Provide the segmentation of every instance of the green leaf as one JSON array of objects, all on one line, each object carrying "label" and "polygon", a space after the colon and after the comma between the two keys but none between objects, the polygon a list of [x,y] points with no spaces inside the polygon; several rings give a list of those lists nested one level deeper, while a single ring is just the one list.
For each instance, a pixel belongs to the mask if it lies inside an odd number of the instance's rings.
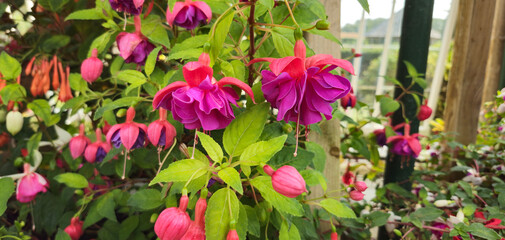
[{"label": "green leaf", "polygon": [[158,207],[163,203],[160,191],[159,191],[155,189],[144,189],[134,193],[128,200],[127,205],[131,206],[144,211],[154,209]]},{"label": "green leaf", "polygon": [[324,30],[312,29],[307,32],[321,36],[333,42],[338,44],[343,47],[342,43],[340,42],[338,38],[334,36],[331,32]]},{"label": "green leaf", "polygon": [[259,219],[257,215],[256,210],[250,206],[246,205],[243,205],[243,206],[246,211],[248,219],[247,232],[259,238],[260,236],[260,224]]},{"label": "green leaf", "polygon": [[305,145],[307,151],[314,153],[313,163],[315,169],[321,172],[323,172],[325,167],[326,157],[326,153],[324,149],[317,143],[313,142],[306,142]]},{"label": "green leaf", "polygon": [[373,227],[382,226],[386,224],[390,215],[391,214],[379,211],[374,211],[376,212],[372,212],[368,217],[371,221],[371,226],[369,227]]},{"label": "green leaf", "polygon": [[48,52],[50,52],[58,49],[64,47],[70,43],[70,37],[66,35],[52,35],[51,37],[47,39],[42,43],[42,47],[43,51]]},{"label": "green leaf", "polygon": [[294,56],[294,40],[293,31],[288,29],[281,28],[275,27],[271,33],[272,33],[272,38],[275,48],[281,57],[292,56]]},{"label": "green leaf", "polygon": [[300,240],[301,238],[299,232],[297,228],[294,224],[291,224],[291,226],[288,226],[288,223],[285,221],[283,221],[281,225],[281,227],[279,231],[279,240]]},{"label": "green leaf", "polygon": [[201,176],[207,172],[208,165],[201,161],[194,159],[187,159],[183,160],[177,161],[171,164],[167,168],[163,170],[151,181],[149,185],[152,185],[156,183],[163,182],[180,181],[184,182],[189,180],[193,175],[193,180]]},{"label": "green leaf", "polygon": [[275,1],[273,0],[259,0],[258,2],[269,9],[270,10],[272,10],[273,6],[274,8]]},{"label": "green leaf", "polygon": [[267,141],[261,141],[248,146],[243,152],[240,157],[240,161],[242,165],[252,166],[259,165],[262,163],[267,163],[276,153],[282,149],[287,138],[287,135],[283,135],[278,137],[271,139]]},{"label": "green leaf", "polygon": [[327,190],[327,181],[323,174],[320,172],[316,170],[312,169],[308,169],[300,172],[300,173],[306,182],[307,185],[312,186],[321,185],[323,192],[326,192]]},{"label": "green leaf", "polygon": [[421,208],[417,209],[414,213],[413,212],[410,216],[411,219],[417,219],[421,221],[432,221],[436,219],[442,215],[445,212],[444,211],[434,207],[423,207],[425,208]]},{"label": "green leaf", "polygon": [[327,211],[337,217],[342,218],[356,218],[356,216],[353,210],[340,202],[340,201],[333,199],[325,199],[319,202],[319,204]]},{"label": "green leaf", "polygon": [[159,46],[151,51],[151,52],[148,56],[145,65],[145,72],[147,76],[150,76],[154,70],[158,56],[160,49],[161,51],[162,46]]},{"label": "green leaf", "polygon": [[111,191],[98,200],[97,206],[98,214],[112,221],[117,222],[117,220],[114,209],[116,204],[115,205],[114,197]]},{"label": "green leaf", "polygon": [[24,98],[26,97],[26,92],[25,88],[21,85],[16,83],[17,84],[10,84],[6,86],[1,90],[0,91],[0,95],[2,99],[3,102],[14,101],[20,101]]},{"label": "green leaf", "polygon": [[69,82],[70,86],[73,90],[81,92],[85,92],[88,88],[87,83],[82,77],[81,74],[75,73],[71,73],[69,76]]},{"label": "green leaf", "polygon": [[[10,56],[7,52],[3,51],[2,51],[0,55],[0,71],[3,75],[3,79],[9,80],[16,79],[21,73],[21,66],[19,62],[14,58]],[[3,93],[2,96],[3,98]]]},{"label": "green leaf", "polygon": [[267,118],[269,107],[269,103],[261,103],[263,104],[258,104],[242,113],[235,119],[231,122],[229,126],[225,129],[223,136],[223,144],[226,151],[231,157],[238,156],[250,145],[256,142],[262,132]]},{"label": "green leaf", "polygon": [[51,111],[49,103],[46,100],[42,99],[36,99],[28,104],[27,107],[32,110],[35,114],[36,115],[42,119],[46,125],[50,125],[49,124],[51,120]]},{"label": "green leaf", "polygon": [[160,18],[154,19],[155,15],[150,15],[154,18],[153,19],[149,19],[149,21],[142,21],[142,28],[141,30],[144,35],[154,42],[164,45],[166,47],[170,47],[170,42],[167,31],[163,26],[162,20]]},{"label": "green leaf", "polygon": [[173,60],[180,59],[187,60],[192,59],[196,59],[202,54],[203,50],[202,48],[192,48],[190,49],[179,51],[169,55],[167,58],[167,60]]},{"label": "green leaf", "polygon": [[103,18],[103,14],[100,12],[95,8],[91,9],[87,9],[75,11],[68,15],[65,19],[65,21],[72,20],[98,20]]},{"label": "green leaf", "polygon": [[357,0],[365,11],[368,13],[370,13],[369,4],[368,5],[368,0]]},{"label": "green leaf", "polygon": [[227,36],[229,32],[230,26],[232,22],[234,17],[235,11],[229,11],[226,15],[220,16],[221,20],[215,23],[213,29],[209,33],[209,40],[211,44],[211,49],[209,54],[211,61],[210,65],[213,66],[222,49],[223,49],[223,45]]},{"label": "green leaf", "polygon": [[138,215],[134,215],[129,217],[120,224],[120,229],[118,237],[121,240],[127,240],[134,231],[139,225],[139,222],[140,220]]},{"label": "green leaf", "polygon": [[212,139],[212,138],[204,133],[200,132],[197,132],[197,134],[203,147],[206,151],[208,156],[215,162],[221,163],[221,162],[223,158],[224,157],[223,152],[219,144]]},{"label": "green leaf", "polygon": [[69,0],[38,0],[38,3],[42,5],[45,9],[51,10],[54,12],[59,12],[63,7]]},{"label": "green leaf", "polygon": [[127,82],[131,84],[139,85],[139,86],[146,82],[146,78],[144,74],[138,71],[134,70],[124,70],[120,72],[119,73],[117,77],[120,80]]},{"label": "green leaf", "polygon": [[231,167],[228,167],[223,169],[218,172],[218,176],[227,184],[233,188],[242,195],[243,193],[243,189],[240,177],[240,175],[237,170]]},{"label": "green leaf", "polygon": [[259,176],[249,181],[253,186],[260,191],[262,197],[275,207],[278,210],[284,213],[287,213],[296,216],[303,216],[303,209],[301,204],[297,200],[293,198],[289,198],[280,194],[273,189],[270,177],[264,176]]},{"label": "green leaf", "polygon": [[75,188],[87,188],[88,186],[88,182],[85,177],[80,174],[74,173],[63,173],[54,177],[55,180],[68,186],[68,187]]},{"label": "green leaf", "polygon": [[98,54],[100,54],[105,51],[106,47],[107,47],[110,40],[113,34],[113,32],[112,31],[108,31],[106,32],[94,39],[90,46],[89,50],[90,52],[94,49],[96,48],[98,52]]},{"label": "green leaf", "polygon": [[100,118],[104,115],[105,112],[108,112],[116,109],[121,107],[125,107],[134,105],[142,99],[141,97],[123,97],[113,102],[106,104],[103,106],[97,109],[94,116],[94,120],[96,120]]},{"label": "green leaf", "polygon": [[393,99],[389,97],[382,97],[379,102],[382,115],[387,115],[387,114],[395,111],[400,108],[400,104],[396,101]]},{"label": "green leaf", "polygon": [[418,76],[418,73],[414,66],[409,62],[408,61],[404,61],[405,66],[406,64],[407,70],[408,72],[410,77],[415,78]]},{"label": "green leaf", "polygon": [[469,231],[472,235],[483,238],[484,239],[491,240],[500,239],[501,237],[496,232],[491,229],[485,227],[483,224],[479,223],[472,223],[469,228]]},{"label": "green leaf", "polygon": [[14,192],[15,187],[14,182],[11,178],[0,178],[0,217],[4,213],[7,208],[7,203],[9,199]]},{"label": "green leaf", "polygon": [[30,137],[29,141],[27,143],[27,151],[28,153],[32,153],[33,151],[38,149],[39,143],[41,140],[42,136],[42,132],[39,131]]},{"label": "green leaf", "polygon": [[71,238],[66,232],[61,229],[58,229],[58,231],[55,237],[55,240],[71,240]]},{"label": "green leaf", "polygon": [[184,50],[200,48],[208,41],[209,36],[207,35],[196,35],[198,36],[191,37],[186,39],[180,43],[175,44],[171,50],[171,54],[174,53],[181,51],[186,51]]},{"label": "green leaf", "polygon": [[[215,192],[209,200],[208,205],[205,216],[205,226],[206,236],[207,240],[220,240],[225,239],[229,229],[229,224],[232,219],[238,222],[239,216],[239,201],[235,194],[232,190],[227,188],[223,188]],[[230,219],[230,215],[232,216]]]},{"label": "green leaf", "polygon": [[238,79],[242,81],[245,79],[245,66],[243,62],[238,60],[234,60],[230,62],[226,61],[221,61],[220,67],[224,75],[228,77],[233,77]]}]

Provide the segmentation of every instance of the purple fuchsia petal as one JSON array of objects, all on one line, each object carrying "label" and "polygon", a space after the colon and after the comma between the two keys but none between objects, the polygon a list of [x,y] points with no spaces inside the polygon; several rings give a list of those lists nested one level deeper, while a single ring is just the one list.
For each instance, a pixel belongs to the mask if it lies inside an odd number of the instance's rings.
[{"label": "purple fuchsia petal", "polygon": [[129,57],[125,59],[126,64],[127,63],[132,63],[132,62],[142,66],[145,65],[145,62],[149,54],[155,47],[155,46],[146,40],[142,40],[135,48]]},{"label": "purple fuchsia petal", "polygon": [[111,136],[110,141],[112,145],[116,148],[120,148],[121,144],[121,136],[120,134],[121,130],[119,129],[112,133]]},{"label": "purple fuchsia petal", "polygon": [[96,156],[95,161],[99,163],[103,161],[103,160],[106,156],[107,155],[107,151],[103,148],[102,147],[98,147],[96,152]]},{"label": "purple fuchsia petal", "polygon": [[135,0],[109,0],[111,7],[117,11],[124,12],[134,15],[139,15],[142,9],[142,7],[143,1]]},{"label": "purple fuchsia petal", "polygon": [[146,139],[146,134],[144,130],[139,128],[137,128],[138,130],[138,135],[135,142],[131,148],[132,149],[139,148],[143,147]]},{"label": "purple fuchsia petal", "polygon": [[171,111],[171,104],[170,104],[172,97],[172,92],[173,92],[181,88],[185,88],[181,91],[186,91],[189,85],[185,82],[179,81],[176,82],[172,83],[167,86],[161,90],[157,92],[153,100],[153,108],[156,109],[160,107]]},{"label": "purple fuchsia petal", "polygon": [[122,56],[125,61],[130,58],[134,51],[137,47],[142,41],[142,38],[138,35],[134,33],[130,33],[122,32],[116,37],[116,40],[120,54],[121,58]]}]

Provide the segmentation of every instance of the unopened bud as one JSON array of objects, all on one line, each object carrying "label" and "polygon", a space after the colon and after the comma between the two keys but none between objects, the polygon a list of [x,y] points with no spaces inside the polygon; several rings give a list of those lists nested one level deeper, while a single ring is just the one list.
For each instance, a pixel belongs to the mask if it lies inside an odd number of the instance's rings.
[{"label": "unopened bud", "polygon": [[451,200],[436,200],[434,203],[435,206],[438,207],[447,207],[455,202]]},{"label": "unopened bud", "polygon": [[83,195],[83,191],[79,189],[78,189],[74,191],[75,194],[79,196],[82,196]]},{"label": "unopened bud", "polygon": [[319,30],[327,30],[329,29],[330,23],[326,20],[319,20],[316,24],[316,28]]},{"label": "unopened bud", "polygon": [[361,181],[356,181],[355,184],[356,191],[357,190],[361,192],[365,191],[367,188],[367,186],[365,182]]},{"label": "unopened bud", "polygon": [[363,199],[364,198],[364,194],[356,190],[354,190],[349,193],[351,199],[355,201],[359,201]]},{"label": "unopened bud", "polygon": [[127,110],[125,109],[119,109],[116,113],[116,117],[121,118],[119,117],[124,117],[126,114]]},{"label": "unopened bud", "polygon": [[150,223],[155,223],[159,215],[157,213],[153,213],[150,218]]},{"label": "unopened bud", "polygon": [[292,132],[293,130],[293,128],[291,124],[286,123],[282,126],[283,132],[288,134]]},{"label": "unopened bud", "polygon": [[299,40],[303,39],[303,32],[301,28],[298,28],[294,30],[294,34],[295,40]]},{"label": "unopened bud", "polygon": [[6,119],[6,127],[9,133],[10,133],[13,135],[15,135],[20,132],[23,126],[23,121],[24,121],[23,117],[21,113],[17,111],[11,111],[7,114]]}]

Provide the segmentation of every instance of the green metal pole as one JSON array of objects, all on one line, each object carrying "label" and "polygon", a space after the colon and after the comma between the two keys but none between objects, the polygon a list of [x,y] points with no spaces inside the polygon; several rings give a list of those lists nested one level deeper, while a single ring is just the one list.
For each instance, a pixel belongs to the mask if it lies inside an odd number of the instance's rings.
[{"label": "green metal pole", "polygon": [[504,50],[502,59],[502,63],[500,76],[499,89],[505,88],[505,47]]},{"label": "green metal pole", "polygon": [[[405,0],[405,4],[400,42],[400,46],[396,78],[400,81],[403,86],[410,86],[412,79],[407,77],[408,73],[404,61],[410,62],[416,69],[420,73],[425,74],[427,65],[427,60],[429,51],[430,37],[434,0]],[[415,158],[403,158],[403,165],[402,162],[402,156],[397,156],[391,153],[389,153],[384,176],[384,184],[396,182],[405,189],[410,191],[411,187],[410,177],[414,169]],[[411,120],[411,133],[417,133],[419,128],[419,122],[416,116],[417,108],[417,104],[412,96],[406,95],[399,100],[402,104],[401,108],[393,114],[392,123],[394,125],[406,122],[401,112],[403,107],[407,119]],[[389,239],[388,235],[384,228],[380,228],[379,239]],[[411,88],[411,90],[422,94],[425,90],[417,84]],[[399,96],[403,91],[399,88],[395,88],[395,98]]]}]

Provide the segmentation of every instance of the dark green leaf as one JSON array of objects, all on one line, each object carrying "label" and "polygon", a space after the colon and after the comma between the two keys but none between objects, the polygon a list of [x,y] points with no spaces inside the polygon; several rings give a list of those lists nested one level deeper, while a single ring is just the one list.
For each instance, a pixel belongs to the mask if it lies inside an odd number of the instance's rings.
[{"label": "dark green leaf", "polygon": [[13,180],[10,178],[0,178],[0,217],[4,213],[7,208],[7,204],[8,200],[11,196],[14,191],[15,187]]},{"label": "dark green leaf", "polygon": [[131,206],[144,211],[154,209],[158,207],[163,203],[162,200],[161,196],[160,191],[159,191],[155,189],[144,189],[134,193],[128,200],[127,205]]},{"label": "dark green leaf", "polygon": [[358,1],[362,7],[366,12],[370,13],[369,4],[368,5],[368,0],[358,0]]},{"label": "dark green leaf", "polygon": [[97,109],[94,116],[94,120],[96,120],[100,118],[104,115],[105,112],[109,112],[116,109],[121,107],[125,107],[134,105],[139,102],[142,98],[138,97],[123,97],[113,102],[106,104],[103,106]]}]

